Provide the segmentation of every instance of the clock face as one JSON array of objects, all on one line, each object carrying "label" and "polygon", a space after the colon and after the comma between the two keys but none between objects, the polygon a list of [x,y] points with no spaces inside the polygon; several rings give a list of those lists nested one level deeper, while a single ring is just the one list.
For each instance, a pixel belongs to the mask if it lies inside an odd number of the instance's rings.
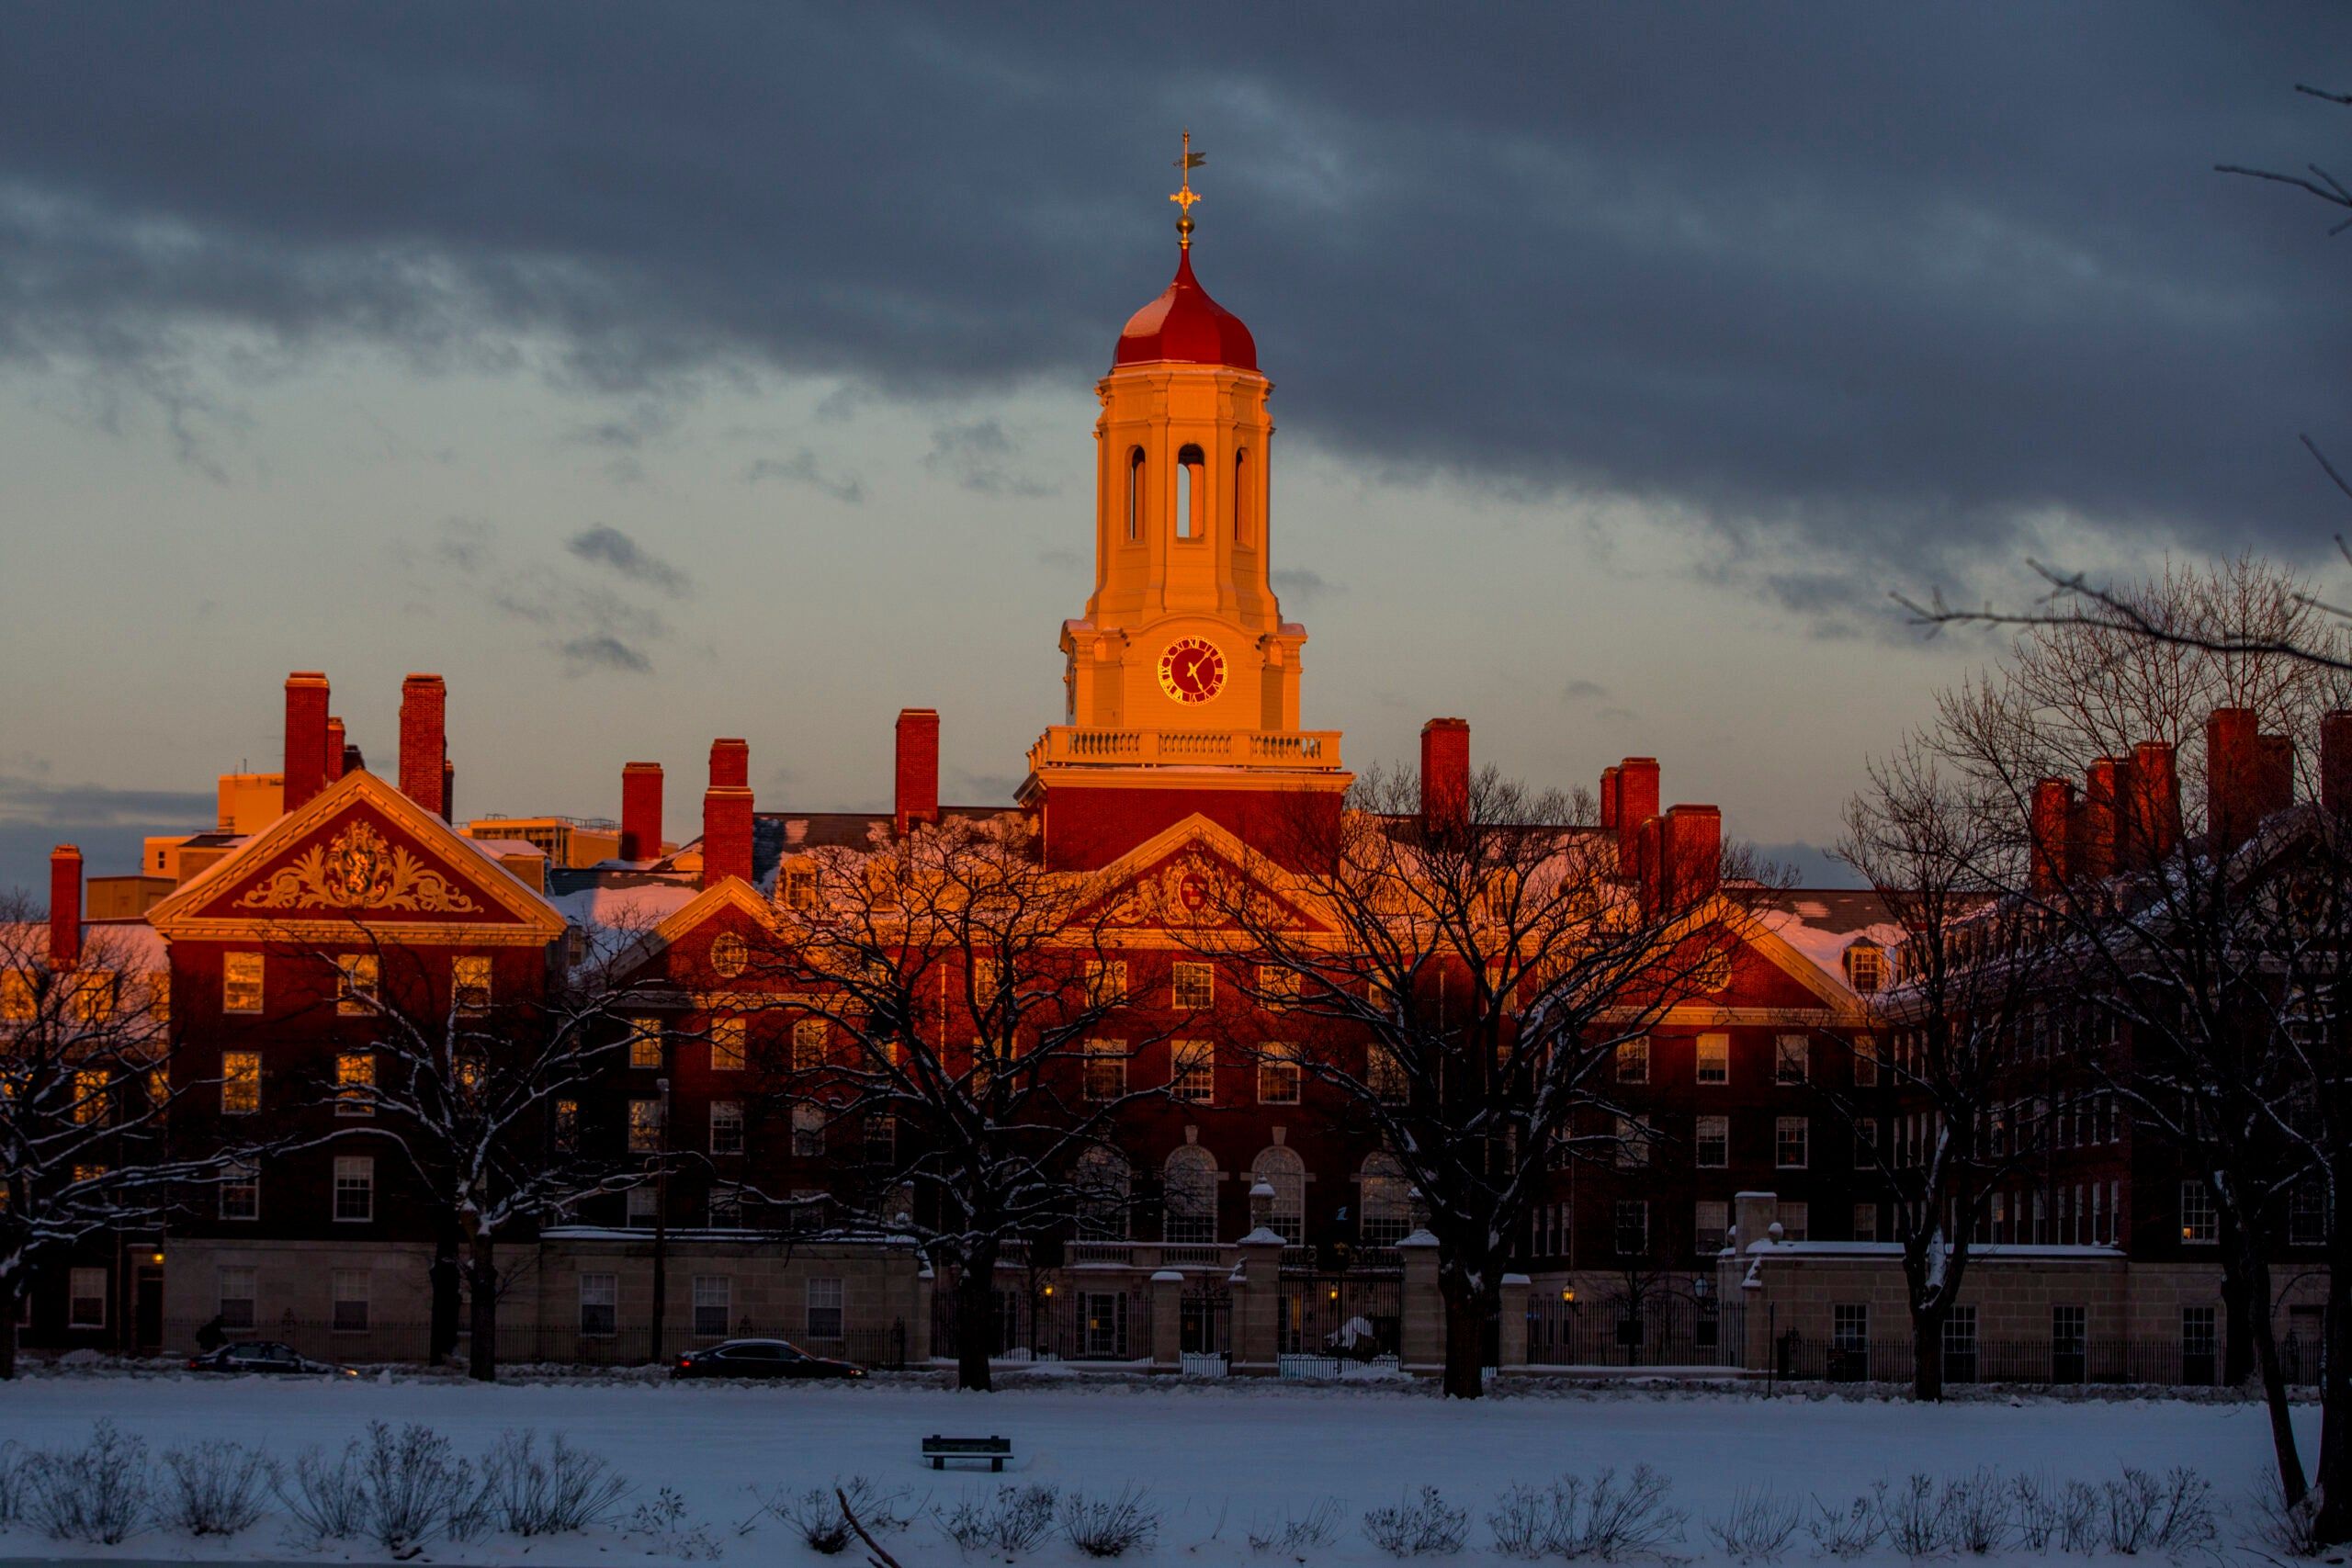
[{"label": "clock face", "polygon": [[1197,705],[1213,699],[1222,688],[1226,675],[1226,660],[1215,644],[1204,638],[1193,637],[1176,639],[1166,649],[1159,660],[1159,672],[1161,687],[1171,699],[1184,705]]}]

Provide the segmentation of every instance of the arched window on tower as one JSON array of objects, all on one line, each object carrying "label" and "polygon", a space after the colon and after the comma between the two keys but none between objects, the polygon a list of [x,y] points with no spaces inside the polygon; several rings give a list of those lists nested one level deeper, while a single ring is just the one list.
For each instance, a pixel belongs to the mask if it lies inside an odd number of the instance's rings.
[{"label": "arched window on tower", "polygon": [[1211,1153],[1198,1145],[1180,1145],[1166,1159],[1163,1173],[1164,1220],[1162,1239],[1169,1243],[1209,1244],[1216,1240],[1216,1161]]},{"label": "arched window on tower", "polygon": [[1251,478],[1246,447],[1236,451],[1234,468],[1234,481],[1231,509],[1233,540],[1238,544],[1249,543],[1248,524],[1250,499],[1250,491]]},{"label": "arched window on tower", "polygon": [[1143,505],[1145,455],[1140,447],[1131,448],[1127,462],[1125,507],[1126,536],[1129,543],[1137,542],[1140,537]]},{"label": "arched window on tower", "polygon": [[1186,445],[1178,452],[1177,537],[1197,541],[1207,537],[1208,487],[1206,483],[1204,454],[1197,445]]}]

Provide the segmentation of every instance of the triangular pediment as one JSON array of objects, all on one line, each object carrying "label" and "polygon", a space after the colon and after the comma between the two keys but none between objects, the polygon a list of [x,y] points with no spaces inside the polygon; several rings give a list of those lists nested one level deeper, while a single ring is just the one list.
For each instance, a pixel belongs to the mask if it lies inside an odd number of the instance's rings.
[{"label": "triangular pediment", "polygon": [[1744,997],[1738,993],[1755,988],[1741,983],[1735,962],[1732,985],[1721,1000],[1696,1000],[1679,1005],[1668,1015],[1674,1022],[1706,1021],[1699,1015],[1753,1010],[1790,1011],[1792,1006],[1835,1014],[1839,1023],[1865,1022],[1866,1013],[1859,998],[1836,976],[1829,973],[1772,929],[1770,919],[1720,893],[1693,909],[1682,921],[1682,930],[1694,932],[1714,929],[1737,949],[1761,959],[1770,971],[1793,983],[1771,998]]},{"label": "triangular pediment", "polygon": [[175,940],[318,941],[349,936],[356,931],[401,941],[546,944],[565,929],[561,914],[478,846],[381,780],[364,771],[347,774],[296,811],[286,815],[158,905],[148,917],[154,929]]},{"label": "triangular pediment", "polygon": [[1246,906],[1251,925],[1272,926],[1310,935],[1336,929],[1316,896],[1295,876],[1251,849],[1235,834],[1204,815],[1195,814],[1154,836],[1095,874],[1105,889],[1076,924],[1109,931],[1205,933],[1239,928],[1232,911]]}]

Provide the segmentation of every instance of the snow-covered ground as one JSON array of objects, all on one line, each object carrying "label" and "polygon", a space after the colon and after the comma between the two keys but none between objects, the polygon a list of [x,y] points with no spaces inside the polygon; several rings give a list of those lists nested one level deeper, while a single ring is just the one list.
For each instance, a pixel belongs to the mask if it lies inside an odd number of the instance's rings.
[{"label": "snow-covered ground", "polygon": [[[339,1446],[372,1418],[428,1423],[474,1454],[509,1427],[555,1431],[625,1470],[642,1497],[672,1487],[735,1562],[821,1562],[771,1517],[739,1535],[761,1492],[822,1484],[852,1474],[934,1506],[1023,1482],[1096,1491],[1143,1486],[1164,1516],[1153,1560],[1276,1563],[1249,1548],[1251,1529],[1337,1500],[1338,1539],[1303,1555],[1311,1568],[1387,1563],[1359,1528],[1363,1512],[1430,1483],[1471,1511],[1467,1560],[1494,1560],[1484,1516],[1504,1485],[1646,1461],[1672,1479],[1672,1503],[1690,1515],[1682,1556],[1720,1558],[1703,1526],[1746,1485],[1844,1505],[1873,1481],[1924,1472],[1949,1478],[1989,1465],[2100,1482],[2128,1464],[2154,1472],[2192,1464],[2213,1483],[2227,1545],[2254,1529],[2244,1501],[2267,1459],[2266,1427],[2257,1405],[2163,1401],[1982,1401],[1922,1410],[1899,1402],[1718,1393],[1519,1394],[1462,1404],[1411,1388],[1188,1383],[1028,1386],[980,1396],[884,1381],[859,1386],[713,1386],[659,1382],[476,1385],[443,1381],[323,1382],[49,1375],[0,1386],[0,1437],[40,1447],[80,1441],[101,1416],[160,1450],[211,1437],[261,1445],[286,1461],[311,1445]],[[151,1531],[111,1550],[54,1543],[22,1523],[0,1539],[0,1558],[84,1554],[318,1560],[275,1514],[234,1542],[203,1548]],[[424,1560],[575,1564],[674,1553],[658,1541],[605,1535],[428,1547]],[[1008,1435],[1016,1457],[1009,1475],[928,1472],[916,1451],[927,1433]],[[958,1561],[956,1550],[927,1520],[886,1541],[907,1568]],[[1057,1538],[1030,1556],[1042,1564],[1081,1561]],[[370,1561],[379,1551],[355,1544],[325,1554]],[[1800,1533],[1788,1560],[1809,1561],[1814,1543]]]}]

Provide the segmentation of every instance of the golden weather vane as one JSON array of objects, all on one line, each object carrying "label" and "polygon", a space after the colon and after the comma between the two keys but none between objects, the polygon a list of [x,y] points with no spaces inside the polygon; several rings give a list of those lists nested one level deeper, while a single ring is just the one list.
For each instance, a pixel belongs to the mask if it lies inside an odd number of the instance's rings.
[{"label": "golden weather vane", "polygon": [[1176,225],[1180,239],[1180,248],[1189,249],[1194,225],[1190,209],[1202,197],[1189,186],[1190,172],[1204,164],[1206,155],[1192,152],[1189,129],[1182,131],[1182,152],[1174,165],[1180,169],[1182,175],[1180,190],[1168,197],[1179,206],[1181,214]]}]

